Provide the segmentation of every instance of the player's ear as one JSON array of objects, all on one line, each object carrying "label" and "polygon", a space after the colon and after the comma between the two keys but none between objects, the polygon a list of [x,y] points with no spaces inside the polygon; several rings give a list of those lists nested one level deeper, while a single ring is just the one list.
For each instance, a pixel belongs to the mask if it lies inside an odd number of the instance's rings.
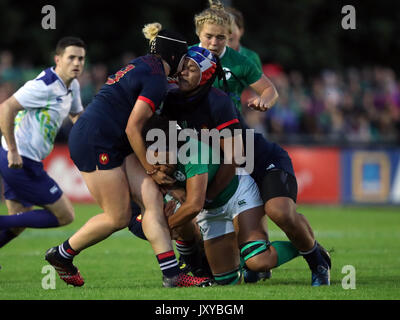
[{"label": "player's ear", "polygon": [[55,65],[58,65],[60,60],[60,56],[59,55],[55,55],[54,58]]}]

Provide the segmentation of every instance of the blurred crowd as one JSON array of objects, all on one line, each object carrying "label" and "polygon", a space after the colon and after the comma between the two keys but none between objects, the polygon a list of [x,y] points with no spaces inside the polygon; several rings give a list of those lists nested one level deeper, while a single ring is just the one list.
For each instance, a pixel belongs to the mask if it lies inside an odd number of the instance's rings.
[{"label": "blurred crowd", "polygon": [[[263,114],[244,108],[249,125],[267,136],[272,140],[282,143],[304,143],[337,144],[343,145],[350,144],[387,144],[394,145],[400,143],[400,82],[393,69],[376,66],[359,69],[351,68],[343,70],[324,70],[319,74],[307,79],[298,71],[285,72],[279,65],[268,64],[263,66],[264,73],[270,78],[277,88],[279,95],[278,101],[273,108]],[[252,94],[246,91],[242,97],[244,102]]]},{"label": "blurred crowd", "polygon": [[[276,64],[265,64],[263,68],[264,73],[270,78],[277,88],[280,98],[271,110],[261,113],[247,108],[245,102],[253,95],[248,89],[243,93],[242,98],[244,115],[249,125],[257,131],[262,133],[270,140],[287,144],[322,144],[335,145],[358,144],[387,144],[394,145],[400,143],[400,82],[393,69],[376,66],[359,69],[351,68],[343,70],[324,70],[312,77],[306,78],[300,71],[286,71],[280,66]],[[42,69],[36,68],[27,61],[14,64],[12,52],[4,51],[0,53],[0,103],[10,96],[27,81],[36,77]],[[109,73],[115,72],[119,67],[108,68],[105,64],[92,64],[87,63],[84,71],[80,78],[82,104],[87,107],[92,98],[104,83]],[[66,142],[71,123],[66,121],[57,137],[58,142]],[[122,66],[135,57],[134,53],[126,53],[120,58]]]}]

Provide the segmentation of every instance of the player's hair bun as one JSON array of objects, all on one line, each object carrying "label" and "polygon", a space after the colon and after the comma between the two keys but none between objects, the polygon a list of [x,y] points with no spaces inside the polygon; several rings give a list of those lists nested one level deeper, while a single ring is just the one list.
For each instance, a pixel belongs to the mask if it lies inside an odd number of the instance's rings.
[{"label": "player's hair bun", "polygon": [[209,4],[211,9],[218,10],[223,10],[224,8],[223,4],[218,0],[209,0]]},{"label": "player's hair bun", "polygon": [[145,25],[142,30],[143,33],[146,39],[148,39],[150,42],[154,40],[158,34],[161,29],[162,29],[162,25],[160,23],[156,22],[152,23],[150,23]]}]

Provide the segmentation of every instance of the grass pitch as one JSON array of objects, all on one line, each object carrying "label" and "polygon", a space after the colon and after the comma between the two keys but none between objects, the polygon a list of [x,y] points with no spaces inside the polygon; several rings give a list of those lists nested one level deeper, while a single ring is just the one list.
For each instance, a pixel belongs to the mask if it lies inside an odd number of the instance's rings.
[{"label": "grass pitch", "polygon": [[[43,257],[46,249],[59,244],[69,237],[93,215],[99,213],[100,209],[95,205],[75,205],[77,219],[71,224],[62,228],[46,229],[28,229],[6,246],[0,249],[0,299],[5,300],[67,299],[92,300],[96,299],[119,300],[289,300],[385,300],[400,299],[400,209],[395,207],[374,207],[300,206],[298,211],[304,214],[310,222],[318,241],[331,251],[333,267],[331,271],[331,286],[315,288],[310,287],[310,272],[304,259],[299,257],[273,271],[272,278],[264,282],[233,286],[202,288],[183,288],[165,289],[161,287],[161,274],[155,257],[150,246],[147,242],[135,237],[126,229],[115,234],[104,241],[84,251],[74,260],[86,282],[80,289],[68,286],[56,276],[55,289],[43,289],[42,284],[43,279],[48,273],[41,273],[47,264]],[[342,268],[348,264],[355,268],[355,289],[344,289],[341,282],[348,273],[342,273]],[[286,240],[285,235],[270,221],[270,240]],[[0,214],[6,214],[5,205],[0,205]]]}]

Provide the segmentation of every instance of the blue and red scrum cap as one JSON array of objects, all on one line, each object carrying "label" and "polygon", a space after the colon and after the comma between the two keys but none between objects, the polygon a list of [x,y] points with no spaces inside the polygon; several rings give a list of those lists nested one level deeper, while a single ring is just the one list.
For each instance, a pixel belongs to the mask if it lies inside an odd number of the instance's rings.
[{"label": "blue and red scrum cap", "polygon": [[217,61],[213,54],[208,50],[204,48],[196,46],[192,46],[194,47],[189,48],[188,53],[187,51],[186,57],[190,59],[196,63],[199,68],[201,72],[201,76],[200,78],[199,85],[203,85],[212,77],[216,70],[217,66]]}]

